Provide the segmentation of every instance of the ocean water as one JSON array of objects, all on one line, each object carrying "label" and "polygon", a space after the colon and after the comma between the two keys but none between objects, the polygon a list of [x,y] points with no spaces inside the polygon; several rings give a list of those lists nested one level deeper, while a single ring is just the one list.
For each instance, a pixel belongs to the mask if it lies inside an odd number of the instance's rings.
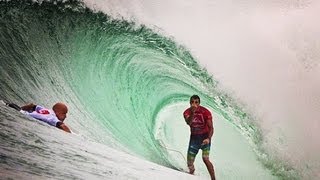
[{"label": "ocean water", "polygon": [[[22,105],[31,101],[50,108],[55,102],[64,102],[70,107],[66,123],[74,133],[70,135],[21,114],[5,106],[0,106],[1,128],[1,157],[0,174],[5,179],[147,179],[151,177],[155,179],[209,179],[208,173],[199,155],[196,161],[196,175],[192,176],[182,172],[187,170],[185,159],[189,135],[189,130],[181,114],[188,106],[189,97],[197,93],[201,98],[201,103],[210,109],[214,116],[215,133],[213,139],[210,157],[215,166],[217,178],[222,179],[316,179],[314,172],[315,165],[299,169],[288,160],[275,155],[264,146],[264,135],[256,118],[241,101],[235,98],[228,92],[219,87],[219,81],[202,66],[189,48],[177,42],[173,37],[162,34],[159,30],[137,22],[117,17],[113,14],[104,13],[88,8],[85,3],[74,1],[35,2],[31,1],[0,1],[0,99]],[[304,169],[311,169],[310,174]]]}]

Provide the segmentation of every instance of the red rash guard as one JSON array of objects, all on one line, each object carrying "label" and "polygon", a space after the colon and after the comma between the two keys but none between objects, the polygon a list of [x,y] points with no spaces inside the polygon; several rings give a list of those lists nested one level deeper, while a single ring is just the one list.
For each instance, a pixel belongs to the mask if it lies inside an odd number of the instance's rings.
[{"label": "red rash guard", "polygon": [[[193,135],[204,134],[209,133],[209,129],[207,125],[207,121],[212,120],[212,116],[210,111],[204,107],[200,106],[194,111],[193,120],[192,118],[190,125],[191,134]],[[189,108],[185,110],[183,114],[185,118],[188,118],[190,116],[191,112],[190,108]]]}]

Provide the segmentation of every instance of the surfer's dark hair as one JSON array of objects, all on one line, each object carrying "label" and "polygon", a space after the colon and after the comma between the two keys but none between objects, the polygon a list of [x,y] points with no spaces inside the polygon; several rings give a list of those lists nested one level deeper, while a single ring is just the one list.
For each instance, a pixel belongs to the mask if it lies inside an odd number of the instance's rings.
[{"label": "surfer's dark hair", "polygon": [[200,97],[197,95],[192,95],[190,98],[190,103],[193,99],[194,100],[198,99],[200,104]]}]

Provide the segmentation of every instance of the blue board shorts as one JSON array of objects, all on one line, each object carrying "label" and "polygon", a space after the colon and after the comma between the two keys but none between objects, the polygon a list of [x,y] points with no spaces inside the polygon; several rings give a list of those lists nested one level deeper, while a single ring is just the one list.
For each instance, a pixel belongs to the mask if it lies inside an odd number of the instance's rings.
[{"label": "blue board shorts", "polygon": [[208,134],[202,134],[198,135],[191,135],[190,138],[188,150],[188,159],[191,158],[195,158],[200,148],[202,151],[202,157],[208,157],[210,152],[211,142],[209,144],[201,145],[202,144],[204,139],[208,138]]}]

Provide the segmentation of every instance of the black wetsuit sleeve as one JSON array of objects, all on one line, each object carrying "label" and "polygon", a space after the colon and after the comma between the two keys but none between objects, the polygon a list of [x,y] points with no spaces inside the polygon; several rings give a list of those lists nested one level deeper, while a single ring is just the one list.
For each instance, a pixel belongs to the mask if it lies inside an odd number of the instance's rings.
[{"label": "black wetsuit sleeve", "polygon": [[17,109],[15,110],[20,111],[21,110],[20,106],[17,105],[13,103],[8,103],[7,105],[12,108]]},{"label": "black wetsuit sleeve", "polygon": [[36,106],[38,105],[34,105],[32,111],[35,111],[36,110]]},{"label": "black wetsuit sleeve", "polygon": [[59,127],[62,125],[60,124],[64,124],[60,121],[56,123],[56,127],[60,128]]}]

